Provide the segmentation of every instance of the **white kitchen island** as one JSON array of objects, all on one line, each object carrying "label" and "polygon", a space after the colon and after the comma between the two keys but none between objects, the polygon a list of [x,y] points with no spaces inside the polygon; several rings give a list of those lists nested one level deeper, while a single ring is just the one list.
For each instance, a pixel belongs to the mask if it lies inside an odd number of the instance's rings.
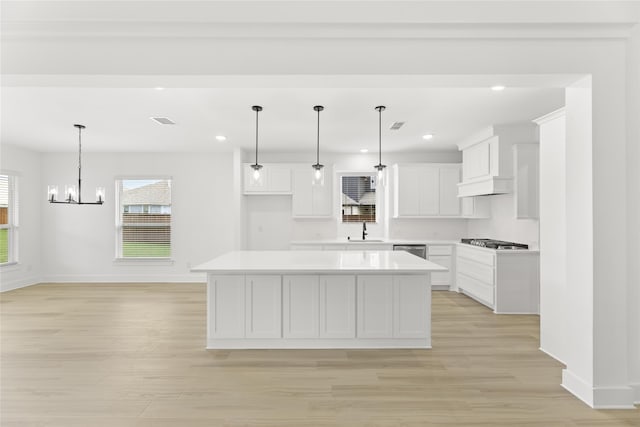
[{"label": "white kitchen island", "polygon": [[430,272],[447,270],[434,263],[401,251],[237,251],[227,253],[192,269],[193,272],[207,272],[207,349],[318,348],[431,348],[431,301]]}]

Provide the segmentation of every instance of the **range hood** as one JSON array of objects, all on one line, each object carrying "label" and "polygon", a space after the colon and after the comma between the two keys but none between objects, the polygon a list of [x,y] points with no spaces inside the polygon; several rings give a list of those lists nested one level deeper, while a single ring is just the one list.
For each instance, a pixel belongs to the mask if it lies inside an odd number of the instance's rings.
[{"label": "range hood", "polygon": [[494,125],[484,129],[459,143],[458,148],[463,152],[463,172],[462,181],[458,185],[458,197],[486,196],[509,193],[513,192],[513,155],[512,148],[514,144],[536,142],[538,138],[537,125],[528,123],[509,125]]}]

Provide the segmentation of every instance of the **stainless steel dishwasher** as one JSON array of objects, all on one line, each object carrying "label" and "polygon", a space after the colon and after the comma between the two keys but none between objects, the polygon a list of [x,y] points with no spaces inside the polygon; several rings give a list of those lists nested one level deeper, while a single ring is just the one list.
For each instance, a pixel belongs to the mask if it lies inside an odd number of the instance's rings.
[{"label": "stainless steel dishwasher", "polygon": [[394,245],[393,248],[394,251],[405,251],[422,258],[426,260],[426,245],[414,244],[416,245],[410,244],[412,245],[406,244],[408,245]]}]

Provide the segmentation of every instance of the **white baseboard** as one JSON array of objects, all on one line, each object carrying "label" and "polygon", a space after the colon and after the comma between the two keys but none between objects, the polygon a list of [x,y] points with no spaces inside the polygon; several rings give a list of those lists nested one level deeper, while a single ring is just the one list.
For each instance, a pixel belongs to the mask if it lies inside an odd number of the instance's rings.
[{"label": "white baseboard", "polygon": [[554,354],[553,353],[548,351],[541,347],[539,347],[540,352],[541,351],[552,358],[566,366],[566,364],[562,359],[558,357]]},{"label": "white baseboard", "polygon": [[594,409],[635,409],[634,403],[634,390],[629,386],[601,387],[594,387],[567,369],[563,369],[562,374],[562,386],[581,400]]},{"label": "white baseboard", "polygon": [[27,277],[14,280],[6,280],[3,276],[0,286],[0,292],[4,292],[13,290],[41,283],[41,278],[37,276],[31,276]]},{"label": "white baseboard", "polygon": [[633,400],[635,405],[640,405],[640,383],[636,383],[634,384],[630,384],[630,386],[633,390],[634,394],[634,396]]},{"label": "white baseboard", "polygon": [[197,282],[206,282],[206,273],[193,273],[191,274],[134,274],[80,275],[50,275],[42,277],[42,281],[46,283],[155,283],[174,283]]}]

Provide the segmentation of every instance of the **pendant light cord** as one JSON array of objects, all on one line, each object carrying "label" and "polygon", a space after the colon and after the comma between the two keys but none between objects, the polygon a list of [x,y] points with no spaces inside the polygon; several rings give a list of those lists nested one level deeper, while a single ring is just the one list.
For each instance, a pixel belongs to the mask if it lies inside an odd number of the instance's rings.
[{"label": "pendant light cord", "polygon": [[319,164],[319,146],[320,126],[320,111],[321,111],[318,107],[317,112],[317,159],[316,164]]},{"label": "pendant light cord", "polygon": [[255,108],[256,114],[256,147],[255,164],[258,165],[258,124],[259,124],[258,120],[259,109]]},{"label": "pendant light cord", "polygon": [[383,107],[378,107],[379,115],[379,165],[383,164],[381,162],[381,116]]},{"label": "pendant light cord", "polygon": [[81,137],[82,127],[78,125],[79,137],[79,147],[78,168],[78,195],[77,193],[78,203],[82,202],[81,201],[81,148]]}]

